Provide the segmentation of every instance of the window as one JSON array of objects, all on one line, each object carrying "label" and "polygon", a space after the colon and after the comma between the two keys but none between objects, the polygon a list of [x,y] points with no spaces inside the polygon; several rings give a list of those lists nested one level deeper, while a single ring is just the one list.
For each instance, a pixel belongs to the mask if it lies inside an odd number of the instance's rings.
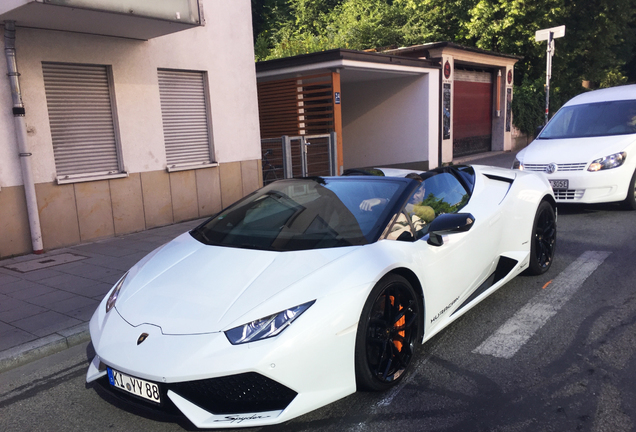
[{"label": "window", "polygon": [[58,183],[80,181],[103,177],[117,177],[126,175],[122,170],[119,154],[119,148],[113,99],[111,72],[109,66],[49,63],[42,62],[43,74]]},{"label": "window", "polygon": [[540,134],[539,139],[556,139],[603,136],[629,134],[636,133],[636,100],[620,100],[568,106],[561,108]]},{"label": "window", "polygon": [[[378,239],[391,217],[390,206],[378,205],[372,210],[365,211],[360,209],[360,196],[380,196],[387,200],[398,200],[408,183],[384,178],[373,179],[347,178],[316,178],[280,180],[260,189],[234,204],[191,232],[198,241],[209,245],[279,251],[293,251],[370,244]],[[371,195],[374,191],[381,195]]]},{"label": "window", "polygon": [[166,70],[159,69],[158,74],[164,136],[168,171],[172,171],[213,166],[211,146],[206,79],[205,73],[201,72]]},{"label": "window", "polygon": [[390,239],[412,241],[421,238],[428,233],[429,224],[438,216],[445,213],[455,213],[467,204],[470,195],[455,176],[447,172],[441,172],[427,178],[414,191],[391,228],[387,237]]}]

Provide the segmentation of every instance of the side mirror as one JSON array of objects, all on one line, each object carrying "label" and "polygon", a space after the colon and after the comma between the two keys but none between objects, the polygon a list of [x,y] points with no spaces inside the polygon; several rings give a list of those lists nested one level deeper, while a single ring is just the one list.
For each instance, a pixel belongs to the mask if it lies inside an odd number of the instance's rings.
[{"label": "side mirror", "polygon": [[454,213],[452,214],[443,214],[434,219],[429,226],[428,234],[429,234],[428,244],[434,246],[442,246],[443,244],[442,234],[465,232],[471,229],[474,223],[475,219],[471,213]]},{"label": "side mirror", "polygon": [[541,125],[536,127],[534,135],[535,139],[540,134],[544,127],[544,125]]}]

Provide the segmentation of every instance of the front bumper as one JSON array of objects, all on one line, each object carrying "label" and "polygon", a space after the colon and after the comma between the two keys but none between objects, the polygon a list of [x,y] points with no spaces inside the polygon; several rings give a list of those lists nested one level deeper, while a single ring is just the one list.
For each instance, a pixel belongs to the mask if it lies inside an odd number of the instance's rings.
[{"label": "front bumper", "polygon": [[623,201],[627,196],[629,183],[635,167],[625,166],[620,167],[596,172],[590,172],[586,170],[576,171],[558,171],[552,174],[543,173],[548,180],[568,180],[569,185],[568,189],[555,189],[554,193],[556,201],[562,203],[598,203]]},{"label": "front bumper", "polygon": [[102,362],[99,356],[95,356],[89,367],[87,377],[95,378],[104,389],[119,399],[151,411],[157,411],[167,414],[183,414],[199,427],[215,427],[236,426],[245,422],[252,426],[256,422],[263,423],[276,420],[297,396],[296,392],[269,378],[254,372],[208,379],[173,383],[154,382],[159,388],[161,403],[150,402],[110,385],[108,378],[105,374],[107,365]]},{"label": "front bumper", "polygon": [[[190,335],[164,335],[158,326],[143,324],[135,327],[127,323],[114,308],[107,315],[101,304],[90,322],[91,337],[97,355],[87,371],[87,382],[106,380],[106,365],[125,374],[157,384],[162,392],[162,406],[156,408],[169,411],[173,405],[196,426],[202,428],[224,428],[268,425],[280,423],[318,408],[355,392],[354,350],[357,319],[352,324],[344,322],[342,314],[335,320],[331,314],[339,313],[318,302],[297,321],[278,337],[240,345],[231,345],[222,332]],[[133,401],[152,408],[153,403],[130,396]],[[136,343],[143,332],[149,334],[142,343]],[[111,388],[113,392],[122,393],[119,389]]]}]

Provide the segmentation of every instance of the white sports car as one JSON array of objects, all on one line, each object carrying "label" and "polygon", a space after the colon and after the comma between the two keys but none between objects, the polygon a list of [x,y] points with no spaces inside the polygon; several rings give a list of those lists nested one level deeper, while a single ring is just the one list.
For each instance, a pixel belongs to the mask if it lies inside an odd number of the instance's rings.
[{"label": "white sports car", "polygon": [[522,271],[540,275],[551,267],[556,245],[556,209],[551,187],[543,175],[483,166],[454,166],[415,174],[398,170],[373,170],[378,174],[279,180],[245,197],[196,228],[154,251],[129,270],[105,297],[89,323],[91,336],[96,355],[87,371],[87,382],[97,381],[114,394],[149,407],[181,411],[196,427],[209,428],[266,425],[284,422],[360,390],[385,390],[401,381],[408,372],[416,345],[426,341]]},{"label": "white sports car", "polygon": [[636,85],[627,85],[584,93],[568,101],[555,115],[532,143],[518,153],[513,168],[544,173],[554,189],[557,202],[578,203],[622,202],[625,208],[636,210]]}]

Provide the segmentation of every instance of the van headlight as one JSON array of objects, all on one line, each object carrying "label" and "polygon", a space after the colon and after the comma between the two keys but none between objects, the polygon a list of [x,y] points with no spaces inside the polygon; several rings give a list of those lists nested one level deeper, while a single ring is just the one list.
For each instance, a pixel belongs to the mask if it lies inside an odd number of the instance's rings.
[{"label": "van headlight", "polygon": [[523,164],[519,159],[515,158],[511,169],[524,170],[524,168]]},{"label": "van headlight", "polygon": [[592,162],[588,168],[588,171],[595,172],[601,170],[610,169],[615,168],[621,166],[625,162],[626,158],[626,152],[620,152],[601,158],[597,159]]}]

